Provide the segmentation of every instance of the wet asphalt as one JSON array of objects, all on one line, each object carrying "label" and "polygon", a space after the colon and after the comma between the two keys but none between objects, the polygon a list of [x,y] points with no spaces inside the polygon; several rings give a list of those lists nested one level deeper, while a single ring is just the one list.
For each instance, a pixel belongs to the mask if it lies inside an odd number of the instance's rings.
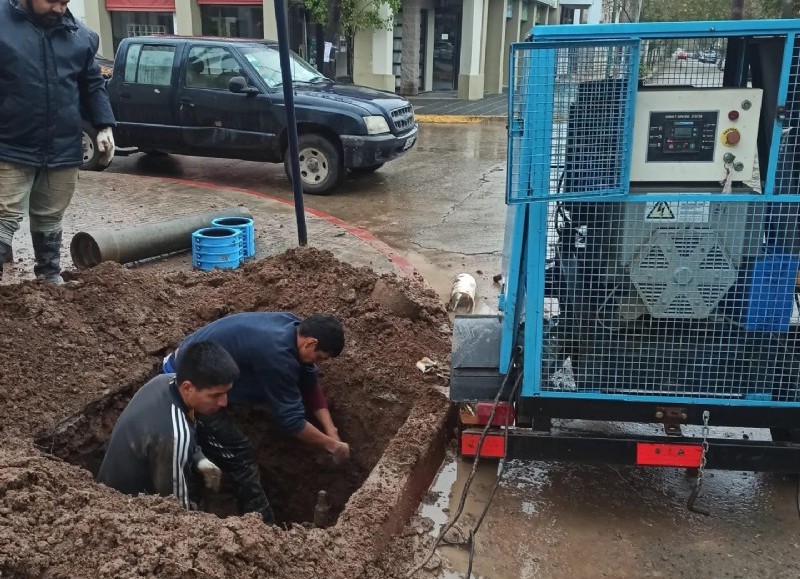
[{"label": "wet asphalt", "polygon": [[[596,577],[800,577],[800,519],[796,510],[797,477],[763,473],[709,472],[700,501],[712,511],[708,517],[690,512],[684,507],[693,481],[683,470],[552,463],[511,463],[477,538],[473,577],[505,579]],[[476,312],[495,312],[499,288],[491,277],[500,272],[505,214],[506,130],[502,123],[467,125],[422,125],[418,143],[406,157],[391,162],[372,176],[348,177],[340,191],[328,196],[305,196],[306,205],[367,229],[407,257],[445,300],[456,273],[470,272],[478,281]],[[174,156],[153,158],[138,155],[116,158],[109,172],[181,178],[255,190],[289,200],[293,195],[282,166],[230,160],[214,160]],[[454,511],[471,464],[452,459],[444,464],[433,490],[434,501],[420,513],[440,524]],[[486,501],[496,478],[497,464],[482,463],[468,497],[464,529],[470,528]],[[462,577],[468,560],[463,547],[445,547],[442,577]],[[766,437],[765,432],[734,432],[730,436]]]}]

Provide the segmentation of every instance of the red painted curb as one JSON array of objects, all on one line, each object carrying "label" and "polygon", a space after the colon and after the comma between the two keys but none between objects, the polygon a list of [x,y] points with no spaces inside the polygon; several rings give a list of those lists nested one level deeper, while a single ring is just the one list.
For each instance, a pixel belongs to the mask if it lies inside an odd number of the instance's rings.
[{"label": "red painted curb", "polygon": [[[327,221],[341,228],[364,241],[377,251],[385,255],[392,263],[398,267],[404,276],[413,277],[415,270],[409,261],[372,233],[348,222],[319,210],[308,208],[304,208],[306,213]],[[294,207],[293,202],[254,190],[231,186],[224,186],[209,182],[167,177],[158,177],[137,175],[137,177],[158,181],[172,182],[188,186],[218,190],[230,190],[274,201]]]}]

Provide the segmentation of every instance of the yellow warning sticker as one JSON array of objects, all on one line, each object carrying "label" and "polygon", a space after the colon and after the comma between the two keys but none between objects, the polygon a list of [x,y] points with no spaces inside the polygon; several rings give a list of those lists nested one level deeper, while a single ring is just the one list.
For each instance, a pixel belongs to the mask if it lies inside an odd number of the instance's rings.
[{"label": "yellow warning sticker", "polygon": [[675,220],[676,218],[669,202],[657,202],[653,204],[648,203],[648,210],[646,214],[646,221]]}]

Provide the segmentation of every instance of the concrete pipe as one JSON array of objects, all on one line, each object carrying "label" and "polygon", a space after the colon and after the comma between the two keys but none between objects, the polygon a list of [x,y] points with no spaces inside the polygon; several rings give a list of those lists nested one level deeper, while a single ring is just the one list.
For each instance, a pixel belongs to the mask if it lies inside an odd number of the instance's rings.
[{"label": "concrete pipe", "polygon": [[245,217],[252,218],[251,212],[246,207],[231,207],[221,210],[189,215],[178,219],[142,225],[118,231],[94,230],[76,233],[70,242],[70,251],[73,263],[80,269],[93,267],[104,261],[114,261],[123,264],[189,249],[192,243],[192,233],[201,228],[210,226],[212,219],[223,217]]}]

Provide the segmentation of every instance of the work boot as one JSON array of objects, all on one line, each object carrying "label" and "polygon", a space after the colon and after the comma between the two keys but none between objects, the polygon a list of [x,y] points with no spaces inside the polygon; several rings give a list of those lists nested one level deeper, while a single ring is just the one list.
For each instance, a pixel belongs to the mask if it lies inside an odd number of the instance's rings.
[{"label": "work boot", "polygon": [[36,263],[34,267],[34,273],[37,279],[52,284],[62,284],[63,280],[60,274],[60,253],[62,238],[62,231],[48,233],[38,232],[31,232],[35,258]]},{"label": "work boot", "polygon": [[5,263],[10,263],[13,259],[12,247],[4,242],[0,242],[0,281],[2,281],[3,275],[3,268]]}]

